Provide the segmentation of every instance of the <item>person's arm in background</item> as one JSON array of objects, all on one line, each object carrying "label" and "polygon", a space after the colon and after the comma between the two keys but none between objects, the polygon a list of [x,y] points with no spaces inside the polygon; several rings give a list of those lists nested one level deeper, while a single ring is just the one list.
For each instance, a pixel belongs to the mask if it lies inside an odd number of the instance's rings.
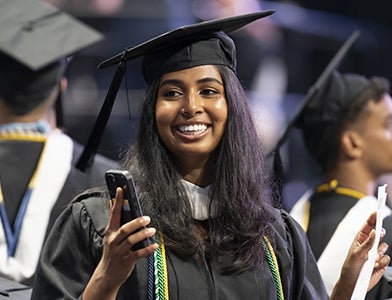
[{"label": "person's arm in background", "polygon": [[[357,280],[363,265],[368,258],[368,252],[371,248],[375,240],[376,212],[375,212],[370,215],[368,219],[356,236],[351,247],[341,270],[340,278],[336,284],[330,298],[332,300],[350,299],[354,289]],[[389,249],[387,243],[381,243],[378,248],[378,255],[368,287],[368,291],[374,287],[382,277],[390,261],[390,257],[384,253]],[[385,231],[381,233],[384,235]]]}]

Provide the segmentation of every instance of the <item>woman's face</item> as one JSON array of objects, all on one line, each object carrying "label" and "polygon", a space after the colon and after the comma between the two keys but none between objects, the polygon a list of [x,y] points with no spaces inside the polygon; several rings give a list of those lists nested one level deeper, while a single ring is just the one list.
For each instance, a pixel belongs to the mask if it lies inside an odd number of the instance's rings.
[{"label": "woman's face", "polygon": [[224,131],[228,113],[225,91],[221,76],[214,65],[205,65],[168,73],[162,76],[158,90],[157,100],[155,113],[159,135],[165,145],[174,156],[178,162],[182,162],[186,163],[190,160],[198,161],[199,159],[206,160],[217,146],[220,141]]}]

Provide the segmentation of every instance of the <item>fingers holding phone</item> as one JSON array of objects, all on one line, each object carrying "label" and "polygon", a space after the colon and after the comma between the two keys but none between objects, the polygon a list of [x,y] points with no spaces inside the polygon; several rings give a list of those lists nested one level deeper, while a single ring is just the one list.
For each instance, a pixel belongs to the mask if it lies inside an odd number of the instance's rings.
[{"label": "fingers holding phone", "polygon": [[154,252],[158,247],[158,243],[152,243],[146,247],[134,250],[134,246],[147,239],[151,239],[155,232],[155,228],[147,228],[151,219],[147,216],[138,217],[121,225],[121,218],[123,206],[124,194],[123,188],[115,188],[114,196],[111,200],[110,207],[110,213],[109,222],[106,228],[103,240],[103,251],[102,256],[95,270],[85,291],[90,290],[90,286],[93,291],[105,291],[109,296],[108,291],[112,295],[116,295],[120,287],[130,275],[133,271],[137,260],[146,257]]},{"label": "fingers holding phone", "polygon": [[[125,201],[122,188],[117,188],[116,194],[115,198],[111,199],[111,213],[109,222],[107,232],[115,233],[115,243],[122,246],[126,249],[132,249],[133,251],[145,248],[153,244],[153,236],[156,232],[155,228],[147,228],[146,226],[150,224],[150,219],[148,216],[144,216],[138,217],[129,221],[122,225],[120,221],[123,210],[124,201]],[[153,247],[154,252],[157,247]]]},{"label": "fingers holding phone", "polygon": [[112,198],[110,195],[110,218],[109,222],[108,227],[111,227],[115,232],[121,225],[122,203],[123,201],[123,190],[120,188],[118,188],[114,197]]},{"label": "fingers holding phone", "polygon": [[[135,224],[134,220],[143,216],[143,214],[133,178],[129,172],[125,170],[110,170],[105,173],[105,178],[107,186],[111,199],[115,198],[116,199],[113,211],[116,215],[113,221],[117,226],[118,222],[119,209],[121,212],[120,225],[131,223]],[[147,236],[146,238],[135,244],[132,248],[134,250],[145,248],[152,244],[151,236]],[[147,228],[143,225],[135,229],[132,233],[140,231],[142,228],[145,234]],[[128,227],[133,228],[134,225],[125,226]],[[137,237],[141,236],[140,233]],[[147,233],[150,233],[147,229]]]}]

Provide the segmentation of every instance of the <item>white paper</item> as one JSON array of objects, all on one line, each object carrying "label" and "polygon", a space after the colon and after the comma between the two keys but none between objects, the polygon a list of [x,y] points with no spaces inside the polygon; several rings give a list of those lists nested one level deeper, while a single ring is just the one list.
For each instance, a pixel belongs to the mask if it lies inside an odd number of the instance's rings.
[{"label": "white paper", "polygon": [[351,300],[361,300],[365,299],[366,294],[369,283],[376,259],[378,254],[377,251],[380,239],[380,235],[382,226],[383,218],[383,210],[385,206],[386,200],[386,184],[378,187],[378,202],[377,207],[376,230],[376,234],[374,243],[372,247],[368,253],[368,259],[363,266],[360,273],[357,281],[352,295]]}]

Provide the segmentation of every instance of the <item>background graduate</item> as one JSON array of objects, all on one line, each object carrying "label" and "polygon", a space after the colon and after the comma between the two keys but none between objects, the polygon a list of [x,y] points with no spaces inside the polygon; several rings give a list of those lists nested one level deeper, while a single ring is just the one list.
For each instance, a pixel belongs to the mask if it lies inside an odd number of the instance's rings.
[{"label": "background graduate", "polygon": [[0,1],[0,22],[2,29],[0,35],[0,212],[1,219],[0,230],[0,275],[18,281],[31,284],[43,242],[47,233],[47,228],[51,228],[56,218],[74,196],[87,188],[103,183],[103,174],[108,168],[115,167],[117,163],[98,155],[92,167],[84,173],[75,169],[74,165],[83,148],[62,132],[62,110],[55,108],[61,108],[61,95],[67,84],[65,74],[69,57],[78,51],[102,39],[102,35],[68,15],[47,4],[37,1],[14,0],[16,1]]}]

